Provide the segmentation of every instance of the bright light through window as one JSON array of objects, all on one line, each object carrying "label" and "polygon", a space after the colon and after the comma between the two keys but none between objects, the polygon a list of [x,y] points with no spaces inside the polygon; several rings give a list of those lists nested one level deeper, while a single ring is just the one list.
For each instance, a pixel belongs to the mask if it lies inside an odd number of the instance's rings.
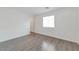
[{"label": "bright light through window", "polygon": [[43,17],[43,27],[45,27],[48,28],[46,27],[50,28],[54,28],[55,27],[54,20],[54,16],[46,16],[48,17]]}]

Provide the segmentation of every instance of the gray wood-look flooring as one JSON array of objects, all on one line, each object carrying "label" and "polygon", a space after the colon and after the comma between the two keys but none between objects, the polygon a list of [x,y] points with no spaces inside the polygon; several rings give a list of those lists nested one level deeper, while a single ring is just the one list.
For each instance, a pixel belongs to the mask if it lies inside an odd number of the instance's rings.
[{"label": "gray wood-look flooring", "polygon": [[46,36],[44,35],[33,33],[32,34],[25,36],[10,40],[3,42],[0,43],[0,51],[79,51],[79,45],[75,43],[67,41],[60,39],[55,38]]}]

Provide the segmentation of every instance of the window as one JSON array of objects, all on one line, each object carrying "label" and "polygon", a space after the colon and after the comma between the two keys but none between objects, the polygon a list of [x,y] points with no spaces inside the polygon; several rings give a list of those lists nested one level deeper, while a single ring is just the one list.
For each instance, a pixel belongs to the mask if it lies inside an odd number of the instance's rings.
[{"label": "window", "polygon": [[54,28],[55,27],[54,20],[54,16],[46,16],[48,17],[43,17],[43,27],[50,28]]}]

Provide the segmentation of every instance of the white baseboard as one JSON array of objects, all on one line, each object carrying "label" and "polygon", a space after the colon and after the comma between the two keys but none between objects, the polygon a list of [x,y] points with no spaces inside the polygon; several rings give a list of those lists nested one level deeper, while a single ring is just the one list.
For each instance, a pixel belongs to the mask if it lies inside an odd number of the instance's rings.
[{"label": "white baseboard", "polygon": [[45,33],[36,32],[34,33],[42,34],[48,36],[53,37],[64,40],[72,42],[79,44],[79,42],[75,40],[63,37],[56,35],[45,34]]},{"label": "white baseboard", "polygon": [[15,36],[8,38],[1,40],[0,41],[1,42],[7,41],[10,40],[17,38],[28,35],[31,33],[26,33],[28,34],[23,34]]}]

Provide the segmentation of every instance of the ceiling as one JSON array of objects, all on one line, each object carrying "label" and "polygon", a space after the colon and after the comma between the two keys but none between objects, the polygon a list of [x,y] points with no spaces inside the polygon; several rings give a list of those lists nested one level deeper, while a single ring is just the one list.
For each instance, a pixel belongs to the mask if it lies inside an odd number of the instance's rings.
[{"label": "ceiling", "polygon": [[49,11],[58,9],[60,7],[13,7],[15,8],[11,8],[17,10],[21,12],[26,13],[32,15],[36,15],[44,13]]}]

